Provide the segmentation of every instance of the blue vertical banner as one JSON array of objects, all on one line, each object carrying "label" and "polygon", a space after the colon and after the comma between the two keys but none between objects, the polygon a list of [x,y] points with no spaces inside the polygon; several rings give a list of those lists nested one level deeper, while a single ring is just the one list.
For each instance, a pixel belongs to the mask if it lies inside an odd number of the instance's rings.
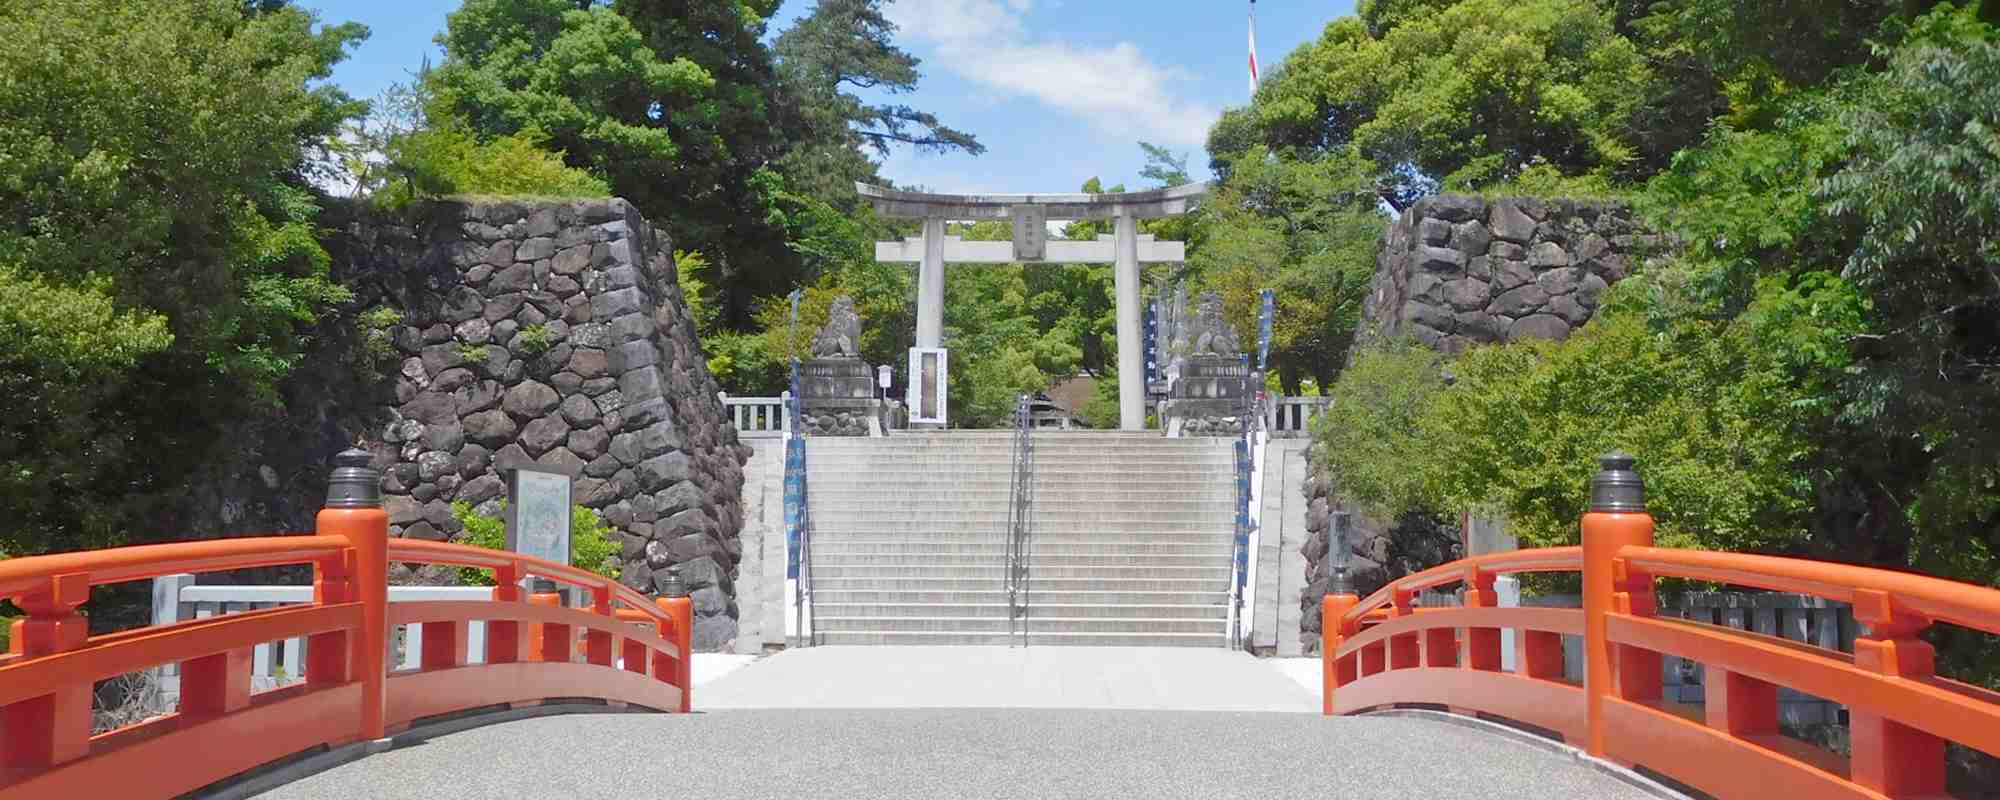
[{"label": "blue vertical banner", "polygon": [[798,361],[795,357],[791,365],[791,398],[784,412],[789,417],[790,433],[785,442],[784,509],[787,550],[787,578],[798,579],[800,570],[801,540],[805,528],[806,508],[805,484],[806,476],[806,454],[800,409],[802,405]]},{"label": "blue vertical banner", "polygon": [[801,439],[795,438],[787,441],[784,483],[784,514],[787,543],[787,577],[793,579],[799,578],[801,549],[800,538],[803,527],[804,503],[804,452]]},{"label": "blue vertical banner", "polygon": [[1264,289],[1260,291],[1261,299],[1259,325],[1258,356],[1258,370],[1265,370],[1268,365],[1268,354],[1273,334],[1273,323],[1275,307],[1274,290]]},{"label": "blue vertical banner", "polygon": [[1237,502],[1235,525],[1235,586],[1240,594],[1247,578],[1248,556],[1248,538],[1250,530],[1249,508],[1250,490],[1250,466],[1251,452],[1247,441],[1239,439],[1234,444],[1236,466]]}]

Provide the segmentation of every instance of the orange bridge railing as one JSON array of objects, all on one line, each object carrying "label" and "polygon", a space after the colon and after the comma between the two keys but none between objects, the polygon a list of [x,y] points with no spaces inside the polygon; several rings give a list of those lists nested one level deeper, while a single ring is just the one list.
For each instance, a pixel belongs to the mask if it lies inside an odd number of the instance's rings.
[{"label": "orange bridge railing", "polygon": [[[1594,756],[1648,769],[1718,798],[1913,798],[1945,796],[1947,740],[2000,757],[2000,694],[1936,675],[1934,648],[1918,636],[1935,621],[2000,634],[2000,590],[1912,574],[1807,560],[1653,547],[1653,526],[1631,458],[1613,454],[1593,482],[1592,509],[1581,521],[1582,546],[1518,551],[1465,559],[1396,580],[1369,597],[1330,593],[1322,600],[1325,714],[1349,714],[1402,705],[1441,706],[1456,713],[1489,715],[1542,728]],[[1869,628],[1848,654],[1785,639],[1657,615],[1656,578],[1681,578],[1817,596],[1852,605],[1855,619]],[[1779,686],[1831,700],[1849,708],[1849,755],[1841,755],[1779,732]],[[1583,608],[1496,608],[1495,576],[1523,572],[1581,572]],[[1705,665],[1704,704],[1685,705],[1663,699],[1663,654]],[[1463,585],[1464,607],[1413,608],[1418,591],[1455,584]],[[1564,681],[1563,636],[1582,637],[1585,667],[1582,685]],[[1502,629],[1516,637],[1513,670],[1501,667]]]},{"label": "orange bridge railing", "polygon": [[[317,515],[317,534],[185,542],[0,560],[0,595],[27,613],[13,623],[10,654],[0,655],[0,797],[168,797],[190,792],[299,753],[385,738],[429,717],[476,709],[530,705],[546,700],[586,698],[661,711],[689,711],[691,602],[685,597],[650,599],[610,579],[562,564],[510,553],[443,543],[390,538],[376,474],[365,451],[351,450],[338,456],[327,507]],[[313,602],[91,636],[79,610],[93,586],[174,574],[302,564],[313,568]],[[178,708],[170,714],[107,732],[92,734],[92,693],[95,682],[168,664],[182,668]],[[387,568],[390,561],[490,569],[497,584],[490,602],[388,602]],[[251,653],[257,644],[298,637],[306,639],[304,682],[253,693]],[[420,668],[387,671],[391,625],[422,626]],[[556,594],[524,594],[520,581],[531,576],[578,588],[590,598],[590,609],[565,608]],[[466,633],[474,620],[487,625],[485,663],[469,663]]]}]

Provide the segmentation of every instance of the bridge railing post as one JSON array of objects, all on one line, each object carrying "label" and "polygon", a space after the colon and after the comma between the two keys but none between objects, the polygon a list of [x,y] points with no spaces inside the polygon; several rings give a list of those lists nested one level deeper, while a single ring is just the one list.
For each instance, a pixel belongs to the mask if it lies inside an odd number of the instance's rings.
[{"label": "bridge railing post", "polygon": [[1592,480],[1590,508],[1581,520],[1583,601],[1585,621],[1585,697],[1587,712],[1587,753],[1601,758],[1606,754],[1605,699],[1614,694],[1631,700],[1658,696],[1661,688],[1661,661],[1657,653],[1610,643],[1606,616],[1613,612],[1651,614],[1656,603],[1651,576],[1640,574],[1618,574],[1617,553],[1624,546],[1652,546],[1655,524],[1646,509],[1643,483],[1633,468],[1636,460],[1617,451],[1600,458],[1601,469]]},{"label": "bridge railing post", "polygon": [[[1946,786],[1945,739],[1887,718],[1858,708],[1850,715],[1851,777],[1858,784],[1892,797],[1943,796]],[[1935,676],[1935,648],[1918,636],[1932,622],[1920,615],[1898,607],[1889,592],[1863,588],[1854,591],[1854,615],[1868,629],[1866,635],[1854,639],[1854,664],[1858,667],[1905,680],[1922,681]]]},{"label": "bridge railing post", "polygon": [[656,679],[676,684],[682,689],[679,712],[691,711],[692,605],[677,574],[673,574],[665,587],[667,596],[655,598],[655,603],[672,621],[661,623],[659,635],[673,643],[679,651],[679,657],[670,659],[662,655],[655,660],[654,673]]},{"label": "bridge railing post", "polygon": [[1323,687],[1323,714],[1333,715],[1335,693],[1338,687],[1357,679],[1354,659],[1337,657],[1337,651],[1349,633],[1343,621],[1344,615],[1359,604],[1360,598],[1350,592],[1330,592],[1322,597],[1321,608]]},{"label": "bridge railing post", "polygon": [[[1494,671],[1501,669],[1501,628],[1465,628],[1464,665],[1468,668],[1477,670]],[[1495,588],[1496,576],[1475,566],[1469,566],[1466,571],[1463,606],[1470,608],[1490,608],[1499,606]]]},{"label": "bridge railing post", "polygon": [[[71,761],[89,754],[92,722],[92,695],[89,681],[64,684],[51,693],[7,706],[0,722],[0,767],[43,768]],[[12,622],[9,645],[12,654],[29,658],[48,656],[84,647],[88,639],[87,619],[77,611],[90,597],[89,574],[79,572],[51,577],[45,589],[18,597],[16,603],[27,615]]]},{"label": "bridge railing post", "polygon": [[362,603],[362,623],[357,637],[352,641],[351,662],[362,684],[359,737],[370,741],[385,737],[387,657],[388,643],[387,606],[388,602],[387,563],[389,517],[383,507],[380,472],[371,467],[372,454],[356,447],[336,455],[325,506],[315,520],[318,534],[344,537],[348,542],[349,558],[343,568],[346,586],[345,600]]}]

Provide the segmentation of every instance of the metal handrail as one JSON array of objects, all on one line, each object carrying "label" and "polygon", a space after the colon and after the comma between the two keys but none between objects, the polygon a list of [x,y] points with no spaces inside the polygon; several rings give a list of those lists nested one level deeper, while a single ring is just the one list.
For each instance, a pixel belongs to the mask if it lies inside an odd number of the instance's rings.
[{"label": "metal handrail", "polygon": [[1033,482],[1033,430],[1029,396],[1024,394],[1019,397],[1015,418],[1016,428],[1013,468],[1010,479],[1009,525],[1006,567],[1010,641],[1018,628],[1022,646],[1027,646],[1029,641],[1028,618],[1030,603],[1029,547],[1032,530]]},{"label": "metal handrail", "polygon": [[1251,513],[1253,460],[1255,455],[1256,437],[1263,415],[1261,386],[1253,393],[1247,354],[1244,358],[1244,371],[1241,394],[1242,408],[1239,414],[1241,435],[1234,444],[1234,479],[1236,495],[1232,549],[1230,596],[1231,632],[1224,646],[1234,648],[1242,642],[1245,586],[1249,570],[1249,538],[1252,531]]}]

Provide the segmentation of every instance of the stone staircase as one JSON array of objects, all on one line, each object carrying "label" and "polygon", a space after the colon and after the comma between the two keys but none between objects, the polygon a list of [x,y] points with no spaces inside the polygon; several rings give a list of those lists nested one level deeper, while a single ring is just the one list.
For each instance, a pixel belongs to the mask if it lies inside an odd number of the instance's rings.
[{"label": "stone staircase", "polygon": [[[1036,434],[1034,528],[1030,564],[1030,642],[1035,645],[1176,645],[1221,647],[1225,643],[1234,497],[1231,439],[1165,439],[1156,433],[1065,432]],[[878,439],[814,438],[809,446],[809,487],[814,525],[815,628],[824,644],[1007,644],[1009,631],[1004,580],[1013,432],[901,433]]]}]

